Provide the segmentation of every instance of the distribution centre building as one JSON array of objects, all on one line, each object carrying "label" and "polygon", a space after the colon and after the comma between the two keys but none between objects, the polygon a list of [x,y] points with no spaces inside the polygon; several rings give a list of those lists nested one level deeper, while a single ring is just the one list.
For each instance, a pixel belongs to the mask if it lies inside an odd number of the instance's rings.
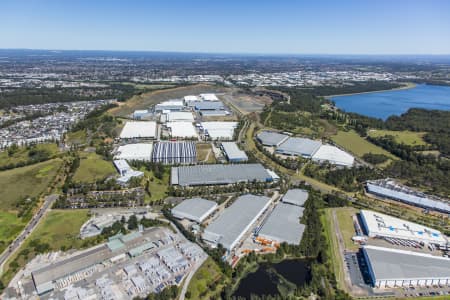
[{"label": "distribution centre building", "polygon": [[328,145],[321,145],[319,149],[312,155],[312,160],[320,163],[327,162],[334,165],[340,166],[351,167],[354,162],[354,157],[346,152],[334,146]]},{"label": "distribution centre building", "polygon": [[385,198],[387,198],[402,202],[423,208],[430,209],[446,213],[450,213],[450,205],[448,200],[441,199],[427,195],[423,193],[413,190],[405,186],[398,184],[394,181],[389,179],[384,180],[378,180],[368,181],[366,184],[366,189],[368,193]]},{"label": "distribution centre building", "polygon": [[155,139],[157,132],[157,126],[156,122],[152,121],[130,121],[125,123],[125,125],[121,132],[120,137],[122,139],[133,139],[140,138]]},{"label": "distribution centre building", "polygon": [[151,143],[139,143],[137,144],[128,144],[120,146],[118,148],[116,152],[115,159],[121,160],[132,160],[151,161],[153,146]]},{"label": "distribution centre building", "polygon": [[304,206],[304,205],[307,200],[309,196],[309,195],[308,191],[300,189],[289,189],[283,197],[282,202],[294,205],[300,206]]},{"label": "distribution centre building", "polygon": [[201,123],[201,127],[204,131],[207,136],[214,140],[232,140],[234,136],[234,132],[237,127],[238,123],[236,122],[221,122],[217,121],[219,122],[203,122]]},{"label": "distribution centre building", "polygon": [[277,133],[279,132],[265,131],[261,131],[257,136],[258,141],[263,145],[266,146],[272,146],[277,147],[287,140],[289,137],[288,135]]},{"label": "distribution centre building", "polygon": [[428,244],[432,244],[445,246],[447,243],[447,237],[439,231],[419,224],[407,221],[380,213],[368,210],[361,210],[360,213],[361,220],[366,232],[369,237],[394,238],[422,242]]},{"label": "distribution centre building", "polygon": [[193,142],[188,142],[174,141],[176,142],[168,141],[160,141],[154,145],[154,148],[152,156],[152,162],[160,162],[164,164],[188,164],[197,162],[197,157],[196,144]]},{"label": "distribution centre building", "polygon": [[215,248],[219,243],[226,249],[231,250],[236,246],[239,241],[266,209],[267,209],[271,202],[270,198],[263,196],[259,196],[248,194],[239,197],[230,207],[226,208],[220,216],[206,227],[201,237]]},{"label": "distribution centre building", "polygon": [[445,257],[435,256],[428,254],[396,249],[386,248],[374,246],[363,246],[363,253],[366,260],[373,286],[380,288],[388,288],[417,286],[450,285],[450,259]]},{"label": "distribution centre building", "polygon": [[198,138],[198,134],[195,128],[192,123],[193,122],[183,121],[175,121],[171,122],[166,122],[166,127],[170,129],[170,136],[176,138],[186,138],[184,139],[193,138]]},{"label": "distribution centre building", "polygon": [[265,182],[271,182],[273,179],[267,170],[260,164],[211,164],[209,165],[200,165],[190,166],[172,167],[171,172],[171,184],[174,185],[186,186],[209,185],[221,185],[232,184],[242,182],[250,182],[254,181]]},{"label": "distribution centre building", "polygon": [[310,140],[312,139],[294,137],[290,137],[285,141],[278,147],[277,146],[276,152],[280,154],[294,156],[301,156],[305,158],[311,158],[314,154],[319,149],[322,144],[320,141]]},{"label": "distribution centre building", "polygon": [[304,208],[299,206],[288,204],[281,202],[275,207],[266,220],[258,233],[258,237],[267,240],[278,243],[282,243],[285,242],[289,244],[298,245],[300,242],[306,225],[300,224],[300,219],[303,215]]},{"label": "distribution centre building", "polygon": [[238,148],[237,144],[234,142],[224,142],[221,144],[224,152],[229,162],[244,162],[248,160],[248,157],[244,151]]},{"label": "distribution centre building", "polygon": [[179,219],[187,219],[198,223],[202,223],[208,216],[212,214],[217,207],[218,206],[216,202],[200,198],[193,198],[191,199],[187,199],[183,201],[175,207],[170,210],[173,216]]}]

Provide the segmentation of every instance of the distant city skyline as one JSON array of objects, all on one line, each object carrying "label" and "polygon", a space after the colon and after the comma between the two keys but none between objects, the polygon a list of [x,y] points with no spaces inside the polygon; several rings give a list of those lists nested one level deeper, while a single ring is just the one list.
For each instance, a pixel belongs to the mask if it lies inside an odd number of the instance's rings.
[{"label": "distant city skyline", "polygon": [[353,54],[380,55],[419,54],[450,54],[450,1],[435,0],[427,1],[310,1],[222,1],[183,1],[179,0],[159,1],[68,1],[33,0],[29,1],[0,1],[0,48],[13,49],[96,50],[129,51],[155,51],[211,53],[262,54]]}]

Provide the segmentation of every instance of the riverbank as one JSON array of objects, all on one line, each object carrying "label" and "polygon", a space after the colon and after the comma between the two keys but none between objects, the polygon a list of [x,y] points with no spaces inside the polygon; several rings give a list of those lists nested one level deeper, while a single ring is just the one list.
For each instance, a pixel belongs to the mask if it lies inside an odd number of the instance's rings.
[{"label": "riverbank", "polygon": [[352,93],[340,94],[324,96],[325,99],[330,99],[334,97],[343,96],[347,96],[364,94],[368,94],[384,92],[388,91],[403,90],[411,89],[416,87],[417,85],[416,83],[408,82],[403,86],[395,88],[382,90],[370,91],[366,92]]}]

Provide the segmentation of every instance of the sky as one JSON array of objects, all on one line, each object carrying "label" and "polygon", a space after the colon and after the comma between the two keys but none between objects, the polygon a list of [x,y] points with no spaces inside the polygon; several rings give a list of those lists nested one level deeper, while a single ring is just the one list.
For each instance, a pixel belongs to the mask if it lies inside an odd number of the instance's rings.
[{"label": "sky", "polygon": [[244,0],[201,1],[193,0],[150,0],[144,1],[130,0],[124,1],[106,0],[0,0],[0,48],[56,49],[61,50],[119,50],[272,54],[450,54],[450,1],[424,0],[361,0],[355,1],[345,0],[333,1],[317,0],[313,1],[299,0],[288,1]]}]

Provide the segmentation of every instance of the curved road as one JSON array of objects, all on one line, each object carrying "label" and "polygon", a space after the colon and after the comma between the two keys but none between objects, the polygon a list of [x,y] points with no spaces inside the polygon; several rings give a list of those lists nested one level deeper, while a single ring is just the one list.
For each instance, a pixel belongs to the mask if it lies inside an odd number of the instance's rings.
[{"label": "curved road", "polygon": [[53,204],[58,198],[60,196],[53,194],[45,197],[44,203],[39,210],[33,217],[29,222],[24,229],[9,246],[0,256],[0,274],[4,273],[3,272],[3,268],[5,263],[19,248],[25,240],[32,232],[34,230],[41,220],[51,208]]}]

